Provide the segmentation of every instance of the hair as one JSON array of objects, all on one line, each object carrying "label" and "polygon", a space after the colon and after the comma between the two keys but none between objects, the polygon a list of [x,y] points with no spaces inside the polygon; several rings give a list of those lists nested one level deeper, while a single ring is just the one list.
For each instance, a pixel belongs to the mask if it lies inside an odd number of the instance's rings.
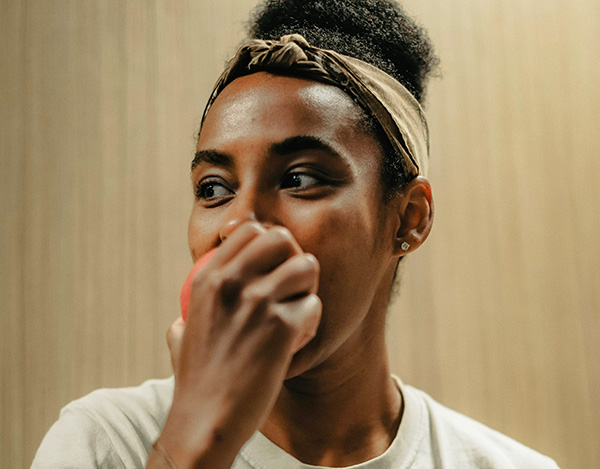
[{"label": "hair", "polygon": [[[248,25],[249,38],[278,40],[283,35],[295,33],[303,35],[311,45],[323,49],[329,49],[364,61],[386,72],[400,82],[423,105],[428,78],[439,62],[427,32],[420,26],[393,0],[264,0],[256,9]],[[381,176],[385,195],[389,196],[409,181],[400,160],[393,150],[381,127],[370,112],[361,107],[363,111],[365,128],[374,134],[381,146],[383,157]]]}]

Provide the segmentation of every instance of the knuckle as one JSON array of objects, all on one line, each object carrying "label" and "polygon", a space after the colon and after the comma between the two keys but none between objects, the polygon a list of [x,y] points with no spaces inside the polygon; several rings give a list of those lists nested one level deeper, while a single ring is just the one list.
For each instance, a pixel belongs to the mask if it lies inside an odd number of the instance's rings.
[{"label": "knuckle", "polygon": [[323,308],[322,302],[320,298],[317,294],[310,294],[312,295],[308,295],[307,300],[308,305],[307,306],[312,312],[314,314],[320,318],[322,314],[322,306]]},{"label": "knuckle", "polygon": [[262,225],[255,221],[247,221],[239,228],[242,235],[258,235],[264,233],[266,230]]},{"label": "knuckle", "polygon": [[270,309],[268,314],[266,318],[266,322],[269,328],[272,332],[282,336],[283,337],[287,336],[293,333],[293,325],[285,316],[274,309]]},{"label": "knuckle", "polygon": [[269,231],[270,235],[279,243],[289,245],[293,245],[295,241],[290,231],[286,228],[282,226],[274,226]]},{"label": "knuckle", "polygon": [[204,291],[204,305],[211,301],[214,301],[226,308],[233,308],[238,303],[240,296],[240,292],[242,288],[242,281],[240,277],[232,274],[224,273],[220,271],[213,271],[207,275],[202,279]]},{"label": "knuckle", "polygon": [[241,283],[241,279],[237,276],[231,273],[228,273],[217,271],[210,273],[206,279],[200,281],[206,281],[208,288],[213,292],[219,292],[225,295],[229,295],[240,289]]},{"label": "knuckle", "polygon": [[306,319],[303,326],[303,331],[305,335],[311,338],[315,337],[317,334],[322,314],[322,304],[320,298],[315,294],[311,294],[306,298],[305,303]]},{"label": "knuckle", "polygon": [[232,294],[237,293],[241,289],[242,285],[242,281],[239,275],[234,274],[230,273],[224,275],[220,277],[219,282],[219,287],[223,294]]},{"label": "knuckle", "polygon": [[269,301],[270,298],[267,292],[259,288],[250,286],[244,289],[241,294],[241,298],[242,302],[252,306],[253,309],[263,309]]},{"label": "knuckle", "polygon": [[320,266],[317,259],[314,255],[309,253],[304,253],[301,258],[301,265],[303,269],[312,274],[318,274],[320,271]]}]

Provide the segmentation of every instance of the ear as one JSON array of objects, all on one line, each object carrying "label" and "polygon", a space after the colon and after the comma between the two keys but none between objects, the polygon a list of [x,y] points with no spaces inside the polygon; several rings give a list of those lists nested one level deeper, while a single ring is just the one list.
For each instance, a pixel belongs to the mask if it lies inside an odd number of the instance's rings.
[{"label": "ear", "polygon": [[402,256],[417,249],[427,238],[432,228],[434,211],[431,187],[429,181],[424,177],[418,176],[405,186],[402,191],[397,194],[395,204],[397,212],[397,218],[394,243],[394,254]]}]

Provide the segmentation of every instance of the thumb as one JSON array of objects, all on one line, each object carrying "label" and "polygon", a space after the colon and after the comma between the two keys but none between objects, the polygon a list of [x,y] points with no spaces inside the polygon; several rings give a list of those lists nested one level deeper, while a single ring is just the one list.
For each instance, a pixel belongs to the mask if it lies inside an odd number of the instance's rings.
[{"label": "thumb", "polygon": [[182,317],[178,317],[178,319],[173,322],[167,332],[166,338],[169,349],[170,350],[172,366],[175,374],[177,374],[182,344],[183,336],[186,327],[185,322]]},{"label": "thumb", "polygon": [[305,346],[315,337],[320,323],[322,312],[322,304],[320,299],[317,295],[313,293],[287,304],[294,306],[293,310],[287,316],[291,323],[295,323],[299,334],[296,339],[293,348],[293,353],[297,352]]}]

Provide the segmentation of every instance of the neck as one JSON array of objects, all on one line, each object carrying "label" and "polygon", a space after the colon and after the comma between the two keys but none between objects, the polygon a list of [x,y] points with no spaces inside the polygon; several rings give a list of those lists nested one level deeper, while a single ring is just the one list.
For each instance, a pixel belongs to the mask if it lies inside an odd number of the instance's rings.
[{"label": "neck", "polygon": [[272,412],[261,430],[264,435],[284,450],[307,464],[330,466],[348,466],[369,460],[382,454],[389,446],[397,433],[402,412],[402,399],[396,384],[390,375],[383,335],[369,340],[351,341],[336,351],[336,355],[309,373],[286,381]]}]

